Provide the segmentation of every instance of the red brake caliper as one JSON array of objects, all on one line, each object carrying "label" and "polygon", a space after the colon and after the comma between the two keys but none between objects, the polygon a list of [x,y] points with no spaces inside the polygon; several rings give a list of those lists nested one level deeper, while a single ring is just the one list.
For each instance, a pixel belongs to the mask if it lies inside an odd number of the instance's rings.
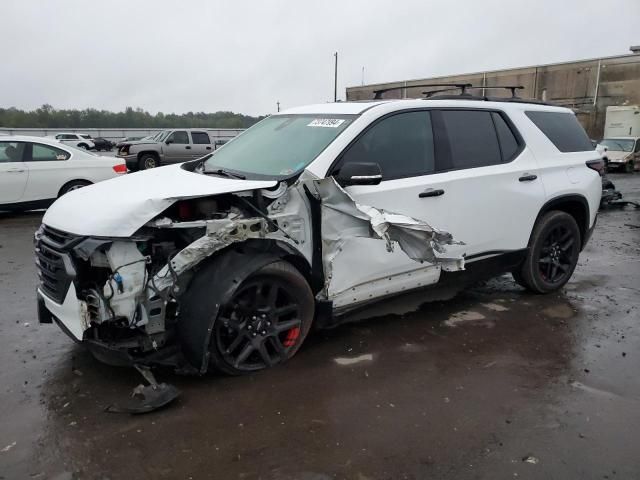
[{"label": "red brake caliper", "polygon": [[284,348],[285,347],[290,347],[294,345],[300,333],[300,327],[295,327],[293,328],[287,332],[287,335],[283,343]]}]

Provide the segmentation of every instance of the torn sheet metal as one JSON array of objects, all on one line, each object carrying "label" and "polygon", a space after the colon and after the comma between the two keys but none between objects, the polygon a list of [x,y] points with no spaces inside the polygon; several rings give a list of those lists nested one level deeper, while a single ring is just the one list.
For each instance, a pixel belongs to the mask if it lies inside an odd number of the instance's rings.
[{"label": "torn sheet metal", "polygon": [[323,217],[322,225],[323,229],[323,240],[329,250],[333,250],[348,236],[379,238],[386,241],[388,251],[392,252],[396,241],[408,257],[416,261],[426,261],[432,263],[456,262],[463,261],[462,257],[449,258],[438,255],[446,252],[445,245],[460,244],[465,244],[454,240],[450,233],[438,230],[432,227],[425,222],[405,215],[386,211],[370,206],[360,205],[330,177],[316,183],[322,201]]},{"label": "torn sheet metal", "polygon": [[[396,243],[407,257],[416,262],[426,262],[446,270],[459,270],[464,268],[464,260],[463,256],[453,257],[445,257],[445,245],[462,244],[453,239],[450,233],[438,230],[421,220],[397,213],[389,212],[369,206],[359,204],[331,178],[314,182],[321,200],[322,220],[323,261],[327,290],[329,294],[332,281],[346,286],[350,282],[344,282],[339,278],[333,278],[335,262],[340,259],[352,265],[352,269],[357,269],[359,264],[363,266],[369,262],[381,262],[379,258],[370,258],[380,252],[371,249],[372,244],[363,240],[372,239],[384,241],[387,252],[396,258],[390,259],[386,276],[394,276],[394,266],[396,266],[399,273],[406,270],[407,265],[395,265],[402,258],[393,252]],[[361,256],[353,258],[355,238],[362,239],[359,244]],[[345,257],[345,252],[350,252],[349,258]]]},{"label": "torn sheet metal", "polygon": [[[180,274],[189,270],[216,252],[234,243],[241,242],[251,239],[262,239],[267,238],[287,243],[300,252],[310,261],[311,257],[310,226],[306,203],[297,188],[292,187],[287,190],[270,205],[267,212],[269,220],[261,217],[250,217],[232,216],[222,219],[209,220],[202,223],[206,228],[206,234],[187,246],[171,259],[170,264],[162,268],[155,276],[151,285],[152,290],[161,291],[169,287],[176,288],[176,279]],[[177,224],[171,225],[165,222],[163,228],[178,228]]]}]

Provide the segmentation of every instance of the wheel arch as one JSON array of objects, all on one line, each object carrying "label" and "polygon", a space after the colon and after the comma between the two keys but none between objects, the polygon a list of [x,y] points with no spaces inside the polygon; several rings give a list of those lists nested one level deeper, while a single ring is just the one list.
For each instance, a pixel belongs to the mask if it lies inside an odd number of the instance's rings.
[{"label": "wheel arch", "polygon": [[202,374],[207,372],[210,354],[208,348],[214,322],[219,312],[204,312],[195,293],[205,285],[225,285],[225,288],[211,288],[211,295],[216,297],[215,305],[223,305],[234,293],[244,280],[257,270],[273,262],[284,260],[294,266],[306,280],[314,293],[315,289],[312,283],[311,266],[305,257],[285,242],[271,239],[251,239],[233,244],[215,253],[198,264],[193,270],[192,276],[179,300],[183,318],[198,318],[197,322],[178,321],[177,328],[182,350],[190,364]]},{"label": "wheel arch", "polygon": [[81,182],[87,184],[87,186],[90,185],[94,184],[95,182],[89,179],[85,178],[75,178],[65,182],[60,188],[58,191],[57,197],[61,197],[62,193],[66,188],[66,187],[75,182]]},{"label": "wheel arch", "polygon": [[532,237],[534,228],[545,213],[554,210],[562,211],[570,215],[575,219],[579,229],[581,237],[581,249],[584,247],[589,229],[590,215],[590,211],[588,201],[583,195],[577,194],[569,194],[559,196],[547,201],[540,210],[532,227],[528,245],[531,246]]},{"label": "wheel arch", "polygon": [[141,151],[136,153],[136,156],[138,160],[139,162],[144,154],[150,154],[154,156],[158,159],[158,162],[160,162],[160,156],[159,152],[152,150],[143,150]]}]

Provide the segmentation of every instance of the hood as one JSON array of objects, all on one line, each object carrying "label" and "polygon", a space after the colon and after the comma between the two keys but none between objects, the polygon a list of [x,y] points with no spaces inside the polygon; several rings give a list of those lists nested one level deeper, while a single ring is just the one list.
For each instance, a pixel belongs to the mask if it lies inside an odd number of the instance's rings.
[{"label": "hood", "polygon": [[133,145],[145,145],[152,144],[157,145],[159,142],[154,141],[150,140],[135,140],[131,141],[122,141],[118,143],[123,146],[126,145],[132,146]]},{"label": "hood", "polygon": [[633,152],[628,152],[613,150],[607,150],[604,155],[610,160],[613,161],[620,161],[633,154],[631,153]]},{"label": "hood", "polygon": [[70,192],[57,200],[47,211],[42,222],[53,228],[79,235],[103,237],[129,237],[145,224],[178,200],[273,187],[279,183],[274,180],[242,180],[195,173],[182,169],[179,164],[129,174]]}]

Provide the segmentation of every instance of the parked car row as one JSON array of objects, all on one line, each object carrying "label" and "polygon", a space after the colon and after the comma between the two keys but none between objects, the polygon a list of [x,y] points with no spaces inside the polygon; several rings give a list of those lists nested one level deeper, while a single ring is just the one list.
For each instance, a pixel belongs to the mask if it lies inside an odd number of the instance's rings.
[{"label": "parked car row", "polygon": [[102,137],[92,138],[92,136],[88,134],[76,133],[59,133],[46,138],[51,138],[65,144],[70,145],[87,150],[91,150],[94,149],[98,151],[104,150],[105,151],[111,151],[115,144],[109,140]]}]

